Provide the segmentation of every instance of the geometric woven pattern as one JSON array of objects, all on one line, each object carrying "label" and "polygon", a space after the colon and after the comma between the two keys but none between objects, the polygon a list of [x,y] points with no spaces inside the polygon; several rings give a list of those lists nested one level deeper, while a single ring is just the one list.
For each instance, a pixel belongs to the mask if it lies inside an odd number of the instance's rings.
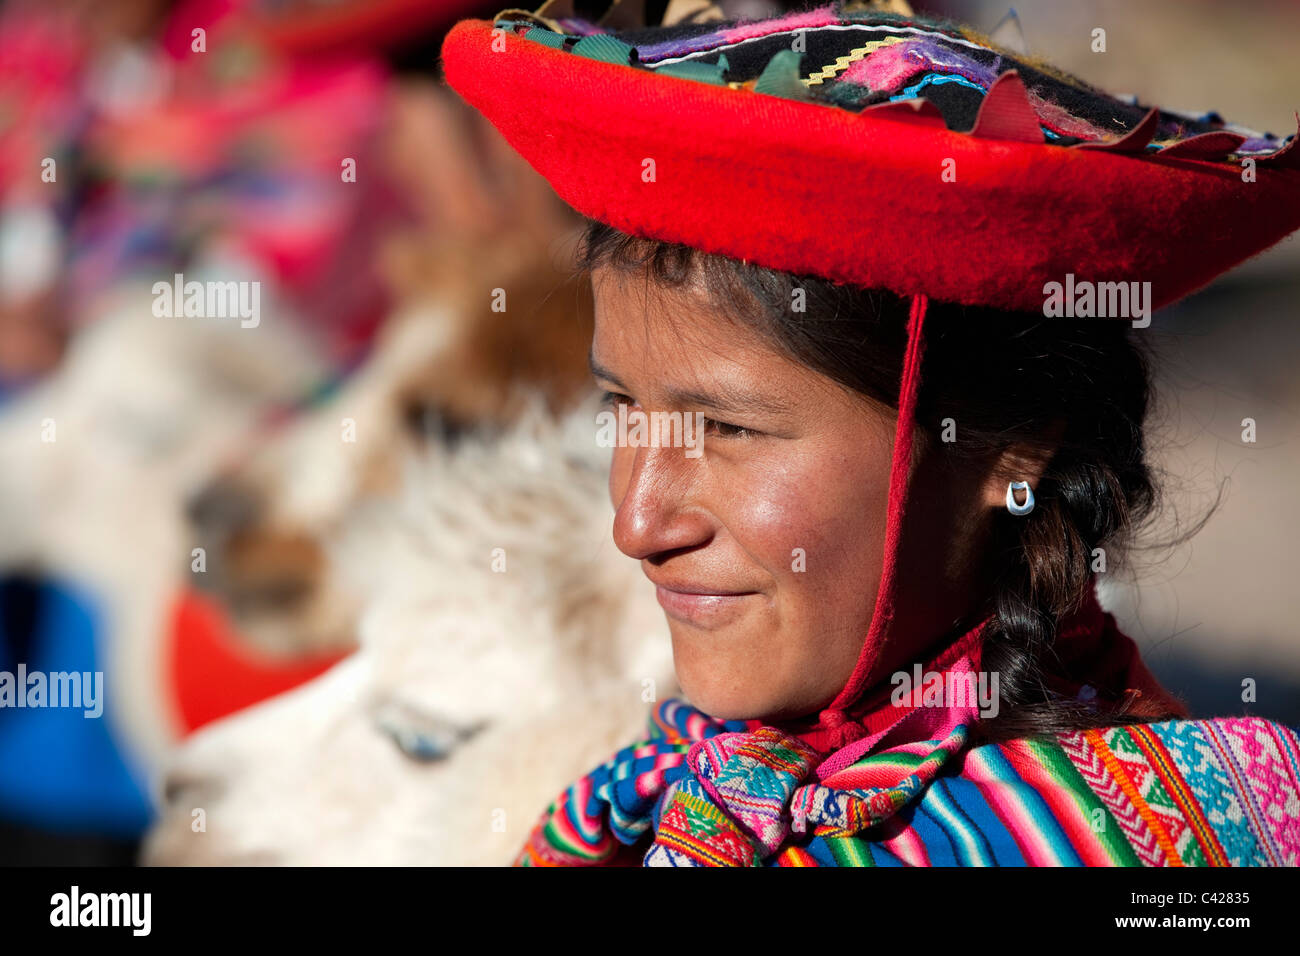
[{"label": "geometric woven pattern", "polygon": [[796,866],[995,865],[1296,866],[1300,861],[1300,736],[1286,726],[1254,717],[1172,721],[1075,732],[1050,740],[968,746],[969,728],[961,723],[938,739],[894,742],[821,781],[816,778],[817,754],[799,740],[771,727],[744,732],[742,723],[715,721],[676,699],[655,709],[649,738],[621,752],[568,789],[542,816],[516,861],[520,865]]}]

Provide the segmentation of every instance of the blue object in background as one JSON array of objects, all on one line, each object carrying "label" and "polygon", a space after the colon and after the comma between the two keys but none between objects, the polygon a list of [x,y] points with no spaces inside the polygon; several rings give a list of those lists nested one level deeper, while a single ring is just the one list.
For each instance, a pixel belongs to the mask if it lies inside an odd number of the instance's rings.
[{"label": "blue object in background", "polygon": [[[137,840],[149,824],[152,812],[140,768],[133,763],[113,734],[111,691],[105,674],[101,696],[105,707],[99,718],[86,718],[84,708],[0,706],[0,822],[25,828],[126,840]],[[50,580],[6,576],[0,579],[0,670],[16,675],[18,662],[24,663],[28,672],[102,672],[104,656],[101,652],[102,619],[92,600],[70,585]]]}]

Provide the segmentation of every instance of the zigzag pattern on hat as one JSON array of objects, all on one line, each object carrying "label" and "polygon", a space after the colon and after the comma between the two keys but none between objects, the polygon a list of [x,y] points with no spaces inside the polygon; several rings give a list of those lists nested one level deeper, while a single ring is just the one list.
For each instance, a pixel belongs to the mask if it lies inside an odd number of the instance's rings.
[{"label": "zigzag pattern on hat", "polygon": [[644,0],[619,0],[596,22],[575,15],[571,0],[549,0],[534,13],[513,9],[497,14],[493,25],[528,39],[584,57],[633,66],[683,78],[862,112],[914,101],[914,118],[980,137],[1135,152],[1166,152],[1169,157],[1238,162],[1244,157],[1285,168],[1300,168],[1300,150],[1292,149],[1296,136],[1287,139],[1229,124],[1215,111],[1196,115],[1150,108],[1134,98],[1114,97],[1039,60],[1005,49],[969,27],[935,18],[912,16],[901,3],[884,6],[837,0],[763,20],[721,20],[717,7],[694,0],[684,20],[648,28],[643,25]]}]

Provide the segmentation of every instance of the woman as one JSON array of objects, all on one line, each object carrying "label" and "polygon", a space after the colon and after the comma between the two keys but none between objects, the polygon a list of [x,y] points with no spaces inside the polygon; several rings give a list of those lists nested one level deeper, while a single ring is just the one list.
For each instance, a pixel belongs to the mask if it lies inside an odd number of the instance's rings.
[{"label": "woman", "polygon": [[1291,729],[1253,717],[1195,721],[1153,678],[1093,595],[1098,575],[1115,570],[1116,550],[1156,499],[1142,441],[1149,382],[1139,339],[1151,313],[1300,227],[1300,161],[1275,138],[1122,102],[955,25],[837,3],[754,22],[705,21],[633,30],[617,5],[598,26],[551,5],[457,25],[443,47],[446,77],[591,223],[583,250],[597,298],[591,369],[621,419],[670,411],[703,415],[703,454],[689,455],[681,443],[628,440],[614,450],[610,482],[618,548],[640,561],[667,614],[683,697],[657,706],[649,734],[570,787],[545,813],[518,858],[523,865],[1273,864],[1300,864],[1300,741]]}]

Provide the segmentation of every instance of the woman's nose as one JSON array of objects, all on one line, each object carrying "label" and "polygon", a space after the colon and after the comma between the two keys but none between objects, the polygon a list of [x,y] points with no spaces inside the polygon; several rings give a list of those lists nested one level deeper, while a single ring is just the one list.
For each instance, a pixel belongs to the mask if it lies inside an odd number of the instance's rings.
[{"label": "woman's nose", "polygon": [[614,543],[623,553],[640,561],[660,553],[698,545],[707,539],[711,532],[707,510],[696,500],[697,474],[701,460],[687,457],[681,447],[642,447],[617,449],[611,473],[611,495],[616,510],[613,529]]}]

